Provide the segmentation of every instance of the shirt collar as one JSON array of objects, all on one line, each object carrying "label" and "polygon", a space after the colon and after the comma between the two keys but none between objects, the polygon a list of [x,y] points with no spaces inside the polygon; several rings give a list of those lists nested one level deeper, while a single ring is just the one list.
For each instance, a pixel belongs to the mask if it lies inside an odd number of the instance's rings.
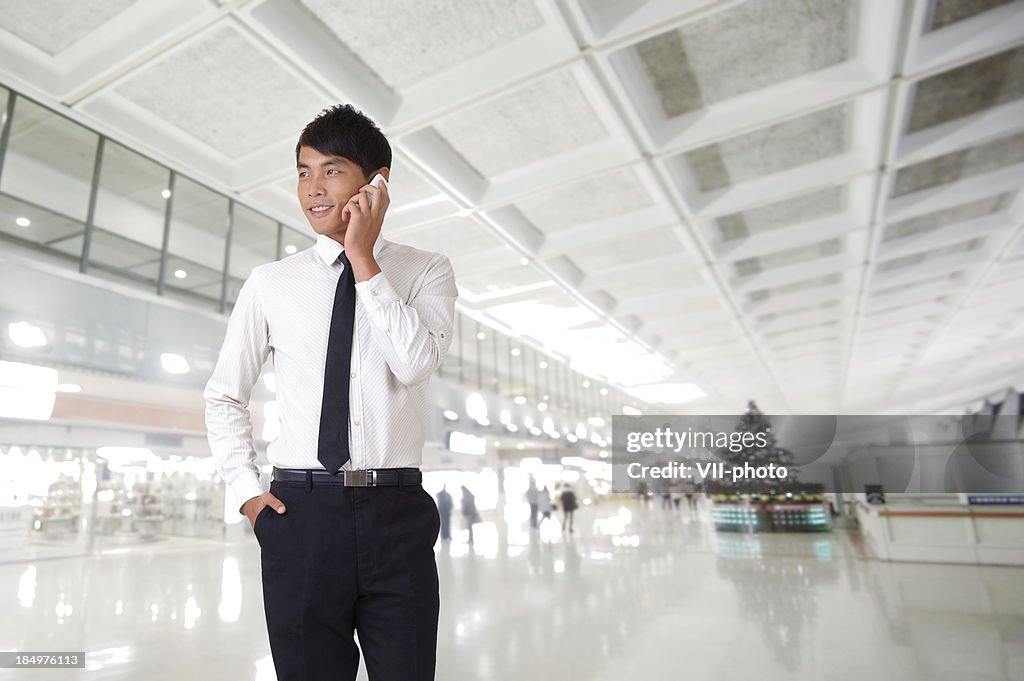
[{"label": "shirt collar", "polygon": [[[344,250],[343,245],[331,237],[322,234],[317,236],[315,247],[317,254],[325,264],[330,265],[337,261],[338,257]],[[379,255],[387,241],[379,236],[373,247],[373,254],[375,258]]]}]

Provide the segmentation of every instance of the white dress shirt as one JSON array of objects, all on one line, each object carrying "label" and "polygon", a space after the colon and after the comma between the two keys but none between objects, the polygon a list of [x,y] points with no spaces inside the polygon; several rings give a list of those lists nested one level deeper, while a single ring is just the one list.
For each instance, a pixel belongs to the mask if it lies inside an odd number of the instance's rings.
[{"label": "white dress shirt", "polygon": [[[249,404],[252,389],[269,354],[273,356],[280,434],[267,448],[268,462],[280,468],[324,469],[317,456],[326,356],[335,292],[343,267],[339,259],[344,247],[332,238],[320,234],[314,246],[285,259],[255,267],[239,292],[217,362],[204,391],[208,437],[218,473],[230,486],[239,504],[265,492],[256,464]],[[427,380],[442,361],[450,345],[457,292],[452,266],[445,256],[378,238],[373,251],[381,272],[366,281],[356,283],[356,306],[351,358],[349,437],[351,459],[342,467],[346,470],[420,466],[426,432]]]}]

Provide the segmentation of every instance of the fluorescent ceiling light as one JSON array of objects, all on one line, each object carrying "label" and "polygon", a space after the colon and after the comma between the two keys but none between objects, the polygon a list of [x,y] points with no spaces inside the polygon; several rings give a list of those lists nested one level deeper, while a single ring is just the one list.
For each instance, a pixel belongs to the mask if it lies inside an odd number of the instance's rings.
[{"label": "fluorescent ceiling light", "polygon": [[443,413],[444,418],[450,421],[456,421],[459,417],[458,413],[452,410],[445,410]]},{"label": "fluorescent ceiling light", "polygon": [[293,245],[289,244],[284,249],[286,254],[293,254],[297,252],[297,247]]},{"label": "fluorescent ceiling light", "polygon": [[635,386],[626,390],[632,395],[645,402],[654,403],[679,404],[692,401],[707,395],[698,385],[691,383],[656,383],[652,384]]},{"label": "fluorescent ceiling light", "polygon": [[43,347],[47,345],[47,340],[45,335],[42,330],[38,327],[23,321],[10,323],[8,326],[8,333],[11,341],[20,347],[27,348]]},{"label": "fluorescent ceiling light", "polygon": [[25,217],[18,217],[15,221],[18,226],[23,227],[27,227],[31,225],[31,220]]},{"label": "fluorescent ceiling light", "polygon": [[624,405],[621,410],[624,415],[633,416],[641,416],[642,412],[636,408],[626,405]]},{"label": "fluorescent ceiling light", "polygon": [[179,279],[183,279],[187,278],[188,275],[186,271],[181,269],[179,269],[175,271],[174,276]]},{"label": "fluorescent ceiling light", "polygon": [[0,361],[0,417],[35,420],[46,420],[51,417],[58,385],[57,371],[52,368],[14,362]]},{"label": "fluorescent ceiling light", "polygon": [[183,356],[173,353],[162,353],[160,356],[161,365],[166,372],[172,374],[188,374],[190,371],[190,367],[187,361]]},{"label": "fluorescent ceiling light", "polygon": [[449,449],[454,452],[463,454],[474,455],[483,455],[486,451],[486,439],[482,437],[467,433],[456,431],[452,431],[449,435]]},{"label": "fluorescent ceiling light", "polygon": [[488,411],[486,402],[480,393],[474,392],[467,396],[465,409],[468,416],[475,421],[479,421],[486,420]]}]

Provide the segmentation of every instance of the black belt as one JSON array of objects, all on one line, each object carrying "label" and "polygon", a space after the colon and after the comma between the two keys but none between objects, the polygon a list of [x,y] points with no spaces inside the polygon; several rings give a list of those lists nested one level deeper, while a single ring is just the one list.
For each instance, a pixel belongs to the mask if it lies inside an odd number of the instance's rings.
[{"label": "black belt", "polygon": [[273,467],[273,480],[279,482],[356,487],[394,486],[405,485],[418,485],[422,483],[422,472],[415,468],[391,468],[356,470],[341,470],[335,475],[324,470],[306,469],[282,469]]}]

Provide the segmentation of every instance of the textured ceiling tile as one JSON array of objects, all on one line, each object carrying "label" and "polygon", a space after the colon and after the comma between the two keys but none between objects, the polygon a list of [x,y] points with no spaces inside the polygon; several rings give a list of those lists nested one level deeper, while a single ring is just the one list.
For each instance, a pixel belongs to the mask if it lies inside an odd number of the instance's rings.
[{"label": "textured ceiling tile", "polygon": [[536,226],[549,233],[576,226],[639,210],[652,205],[652,199],[632,169],[626,168],[566,184],[531,196],[516,205],[522,213]]},{"label": "textured ceiling tile", "polygon": [[838,326],[838,320],[830,320],[825,322],[819,321],[800,325],[789,328],[763,332],[762,335],[767,338],[778,338],[787,336],[791,334],[799,334],[814,329],[831,329]]},{"label": "textured ceiling tile", "polygon": [[683,156],[694,174],[702,193],[725,188],[734,183],[761,177],[834,156],[846,150],[848,146],[848,123],[849,105],[844,104],[786,121],[772,126],[687,152]]},{"label": "textured ceiling tile", "polygon": [[747,2],[639,43],[634,48],[667,117],[675,117],[723,100],[842,62],[848,58],[851,46],[854,5],[850,0],[775,0],[771,2]]},{"label": "textured ceiling tile", "polygon": [[440,135],[473,166],[485,176],[492,176],[608,138],[608,132],[581,91],[570,72],[560,71],[551,75],[501,95],[478,106],[457,113],[441,121],[435,126]]},{"label": "textured ceiling tile", "polygon": [[1024,47],[1019,47],[928,78],[917,84],[908,129],[911,133],[986,110],[1024,97]]},{"label": "textured ceiling tile", "polygon": [[232,158],[236,158],[285,138],[297,138],[303,126],[323,108],[325,100],[299,81],[279,64],[233,29],[226,26],[134,75],[116,89],[117,93],[153,114]]},{"label": "textured ceiling tile", "polygon": [[633,48],[644,70],[650,86],[657,96],[664,114],[669,119],[703,108],[705,101],[702,91],[691,65],[679,31],[671,31],[642,41]]},{"label": "textured ceiling tile", "polygon": [[1009,194],[1003,194],[998,196],[990,197],[951,208],[933,212],[891,224],[885,231],[884,241],[888,242],[931,231],[947,225],[954,224],[989,215],[1005,208],[1008,203]]},{"label": "textured ceiling tile", "polygon": [[716,222],[725,241],[746,237],[750,235],[805,222],[840,212],[844,205],[845,186],[834,186],[772,204],[721,217]]},{"label": "textured ceiling tile", "polygon": [[1014,0],[931,0],[927,24],[927,33],[971,17],[999,6],[1008,4]]},{"label": "textured ceiling tile", "polygon": [[760,315],[756,318],[758,322],[764,324],[795,315],[801,315],[810,312],[831,309],[837,309],[840,304],[840,300],[830,300],[819,304],[809,305],[802,305],[777,312]]},{"label": "textured ceiling tile", "polygon": [[780,268],[820,258],[838,254],[842,249],[842,245],[839,239],[831,239],[820,242],[736,261],[734,266],[739,276],[748,276],[762,271]]},{"label": "textured ceiling tile", "polygon": [[892,196],[899,196],[934,187],[1018,163],[1024,162],[1024,132],[1000,138],[979,146],[950,153],[900,169],[895,178]]},{"label": "textured ceiling tile", "polygon": [[5,0],[0,13],[0,27],[52,56],[57,54],[95,30],[132,5],[135,0],[77,0],[71,3],[64,0]]},{"label": "textured ceiling tile", "polygon": [[513,41],[543,27],[543,19],[533,2],[512,2],[497,0],[476,0],[469,2],[454,0],[366,2],[362,0],[301,0],[302,4],[323,23],[358,57],[392,87],[403,88]]},{"label": "textured ceiling tile", "polygon": [[895,294],[899,294],[916,289],[932,286],[937,286],[948,285],[952,283],[958,285],[963,279],[963,271],[956,271],[951,273],[944,273],[937,276],[930,276],[911,282],[902,282],[897,285],[880,288],[870,292],[871,299],[881,298]]},{"label": "textured ceiling tile", "polygon": [[749,292],[747,297],[750,302],[758,302],[763,301],[775,296],[780,296],[827,286],[840,284],[842,275],[835,273],[807,279],[777,287],[757,290]]},{"label": "textured ceiling tile", "polygon": [[984,241],[985,237],[979,237],[959,243],[932,249],[909,255],[899,257],[879,263],[876,267],[876,272],[884,272],[912,267],[940,257],[966,253],[977,249]]},{"label": "textured ceiling tile", "polygon": [[681,252],[682,248],[678,239],[669,229],[658,228],[649,230],[625,233],[622,239],[581,246],[573,249],[569,254],[574,261],[585,270],[591,273],[606,269],[662,257]]}]

